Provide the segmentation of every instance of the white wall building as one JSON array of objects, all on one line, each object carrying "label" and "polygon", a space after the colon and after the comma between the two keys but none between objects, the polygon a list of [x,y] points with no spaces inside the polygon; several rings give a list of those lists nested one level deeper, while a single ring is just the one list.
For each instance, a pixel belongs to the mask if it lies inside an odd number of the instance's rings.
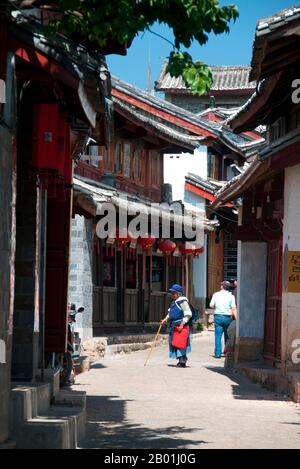
[{"label": "white wall building", "polygon": [[[180,200],[188,206],[192,205],[205,211],[205,199],[191,193],[185,189],[185,178],[190,172],[207,180],[207,147],[202,146],[195,150],[194,154],[186,153],[175,155],[165,155],[164,160],[164,182],[172,185],[173,195],[173,201]],[[207,275],[207,238],[205,234],[204,241],[205,251],[201,256],[193,258],[193,284],[192,288],[195,304],[202,312],[205,306]]]}]

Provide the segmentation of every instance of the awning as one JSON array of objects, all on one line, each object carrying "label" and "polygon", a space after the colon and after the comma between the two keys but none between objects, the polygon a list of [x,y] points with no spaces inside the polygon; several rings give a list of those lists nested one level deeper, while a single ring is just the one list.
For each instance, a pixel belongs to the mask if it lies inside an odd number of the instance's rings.
[{"label": "awning", "polygon": [[167,219],[175,226],[179,227],[183,225],[186,232],[202,226],[205,232],[214,231],[216,223],[207,219],[204,211],[190,205],[186,207],[179,203],[171,207],[175,211],[170,211],[170,206],[167,204],[157,204],[149,199],[145,199],[137,195],[126,193],[97,182],[93,184],[78,176],[74,178],[74,203],[79,205],[83,210],[87,211],[94,217],[103,215],[107,204],[113,204],[118,210],[133,216],[141,215],[146,218],[153,217],[161,223]]}]

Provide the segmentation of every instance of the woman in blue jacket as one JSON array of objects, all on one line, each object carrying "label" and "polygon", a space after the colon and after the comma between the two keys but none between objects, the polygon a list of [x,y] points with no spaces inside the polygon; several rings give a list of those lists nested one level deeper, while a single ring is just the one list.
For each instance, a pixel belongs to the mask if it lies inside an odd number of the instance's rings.
[{"label": "woman in blue jacket", "polygon": [[[165,318],[162,322],[163,324],[169,321],[170,325],[169,339],[170,357],[178,359],[177,367],[186,368],[187,354],[191,352],[190,335],[190,325],[192,317],[192,312],[188,300],[184,295],[184,290],[182,286],[178,285],[173,285],[169,290],[173,301]],[[184,332],[184,336],[188,335],[185,348],[178,348],[173,345],[174,332],[176,334]]]}]

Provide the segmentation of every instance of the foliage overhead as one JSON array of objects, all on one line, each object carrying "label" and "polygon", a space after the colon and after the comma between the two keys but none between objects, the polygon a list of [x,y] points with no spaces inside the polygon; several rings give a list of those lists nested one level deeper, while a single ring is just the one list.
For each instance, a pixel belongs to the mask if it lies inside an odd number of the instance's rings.
[{"label": "foliage overhead", "polygon": [[220,7],[219,0],[115,0],[111,1],[87,0],[59,0],[58,9],[64,14],[51,22],[51,31],[60,31],[69,37],[83,44],[91,43],[97,48],[104,48],[111,40],[121,45],[130,44],[139,33],[147,30],[157,22],[166,24],[173,30],[174,38],[173,50],[169,57],[168,70],[172,76],[178,77],[182,76],[186,85],[195,93],[202,94],[208,91],[212,85],[212,75],[210,70],[203,62],[194,62],[191,56],[186,52],[182,52],[182,47],[189,48],[193,41],[197,41],[200,45],[204,45],[208,40],[208,34],[212,33],[216,34],[229,33],[229,22],[238,18],[239,14],[236,6],[232,5]]}]

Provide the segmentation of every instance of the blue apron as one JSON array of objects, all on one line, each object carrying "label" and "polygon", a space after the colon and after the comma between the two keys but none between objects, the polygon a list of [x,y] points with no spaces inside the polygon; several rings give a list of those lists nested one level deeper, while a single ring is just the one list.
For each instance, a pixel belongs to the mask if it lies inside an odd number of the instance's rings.
[{"label": "blue apron", "polygon": [[178,349],[172,346],[172,341],[175,327],[181,324],[184,317],[184,314],[180,306],[180,304],[188,300],[186,298],[174,301],[171,305],[169,312],[170,327],[169,336],[169,354],[170,358],[178,358],[188,355],[186,354],[191,352],[190,334],[189,333],[187,348],[183,349]]}]

